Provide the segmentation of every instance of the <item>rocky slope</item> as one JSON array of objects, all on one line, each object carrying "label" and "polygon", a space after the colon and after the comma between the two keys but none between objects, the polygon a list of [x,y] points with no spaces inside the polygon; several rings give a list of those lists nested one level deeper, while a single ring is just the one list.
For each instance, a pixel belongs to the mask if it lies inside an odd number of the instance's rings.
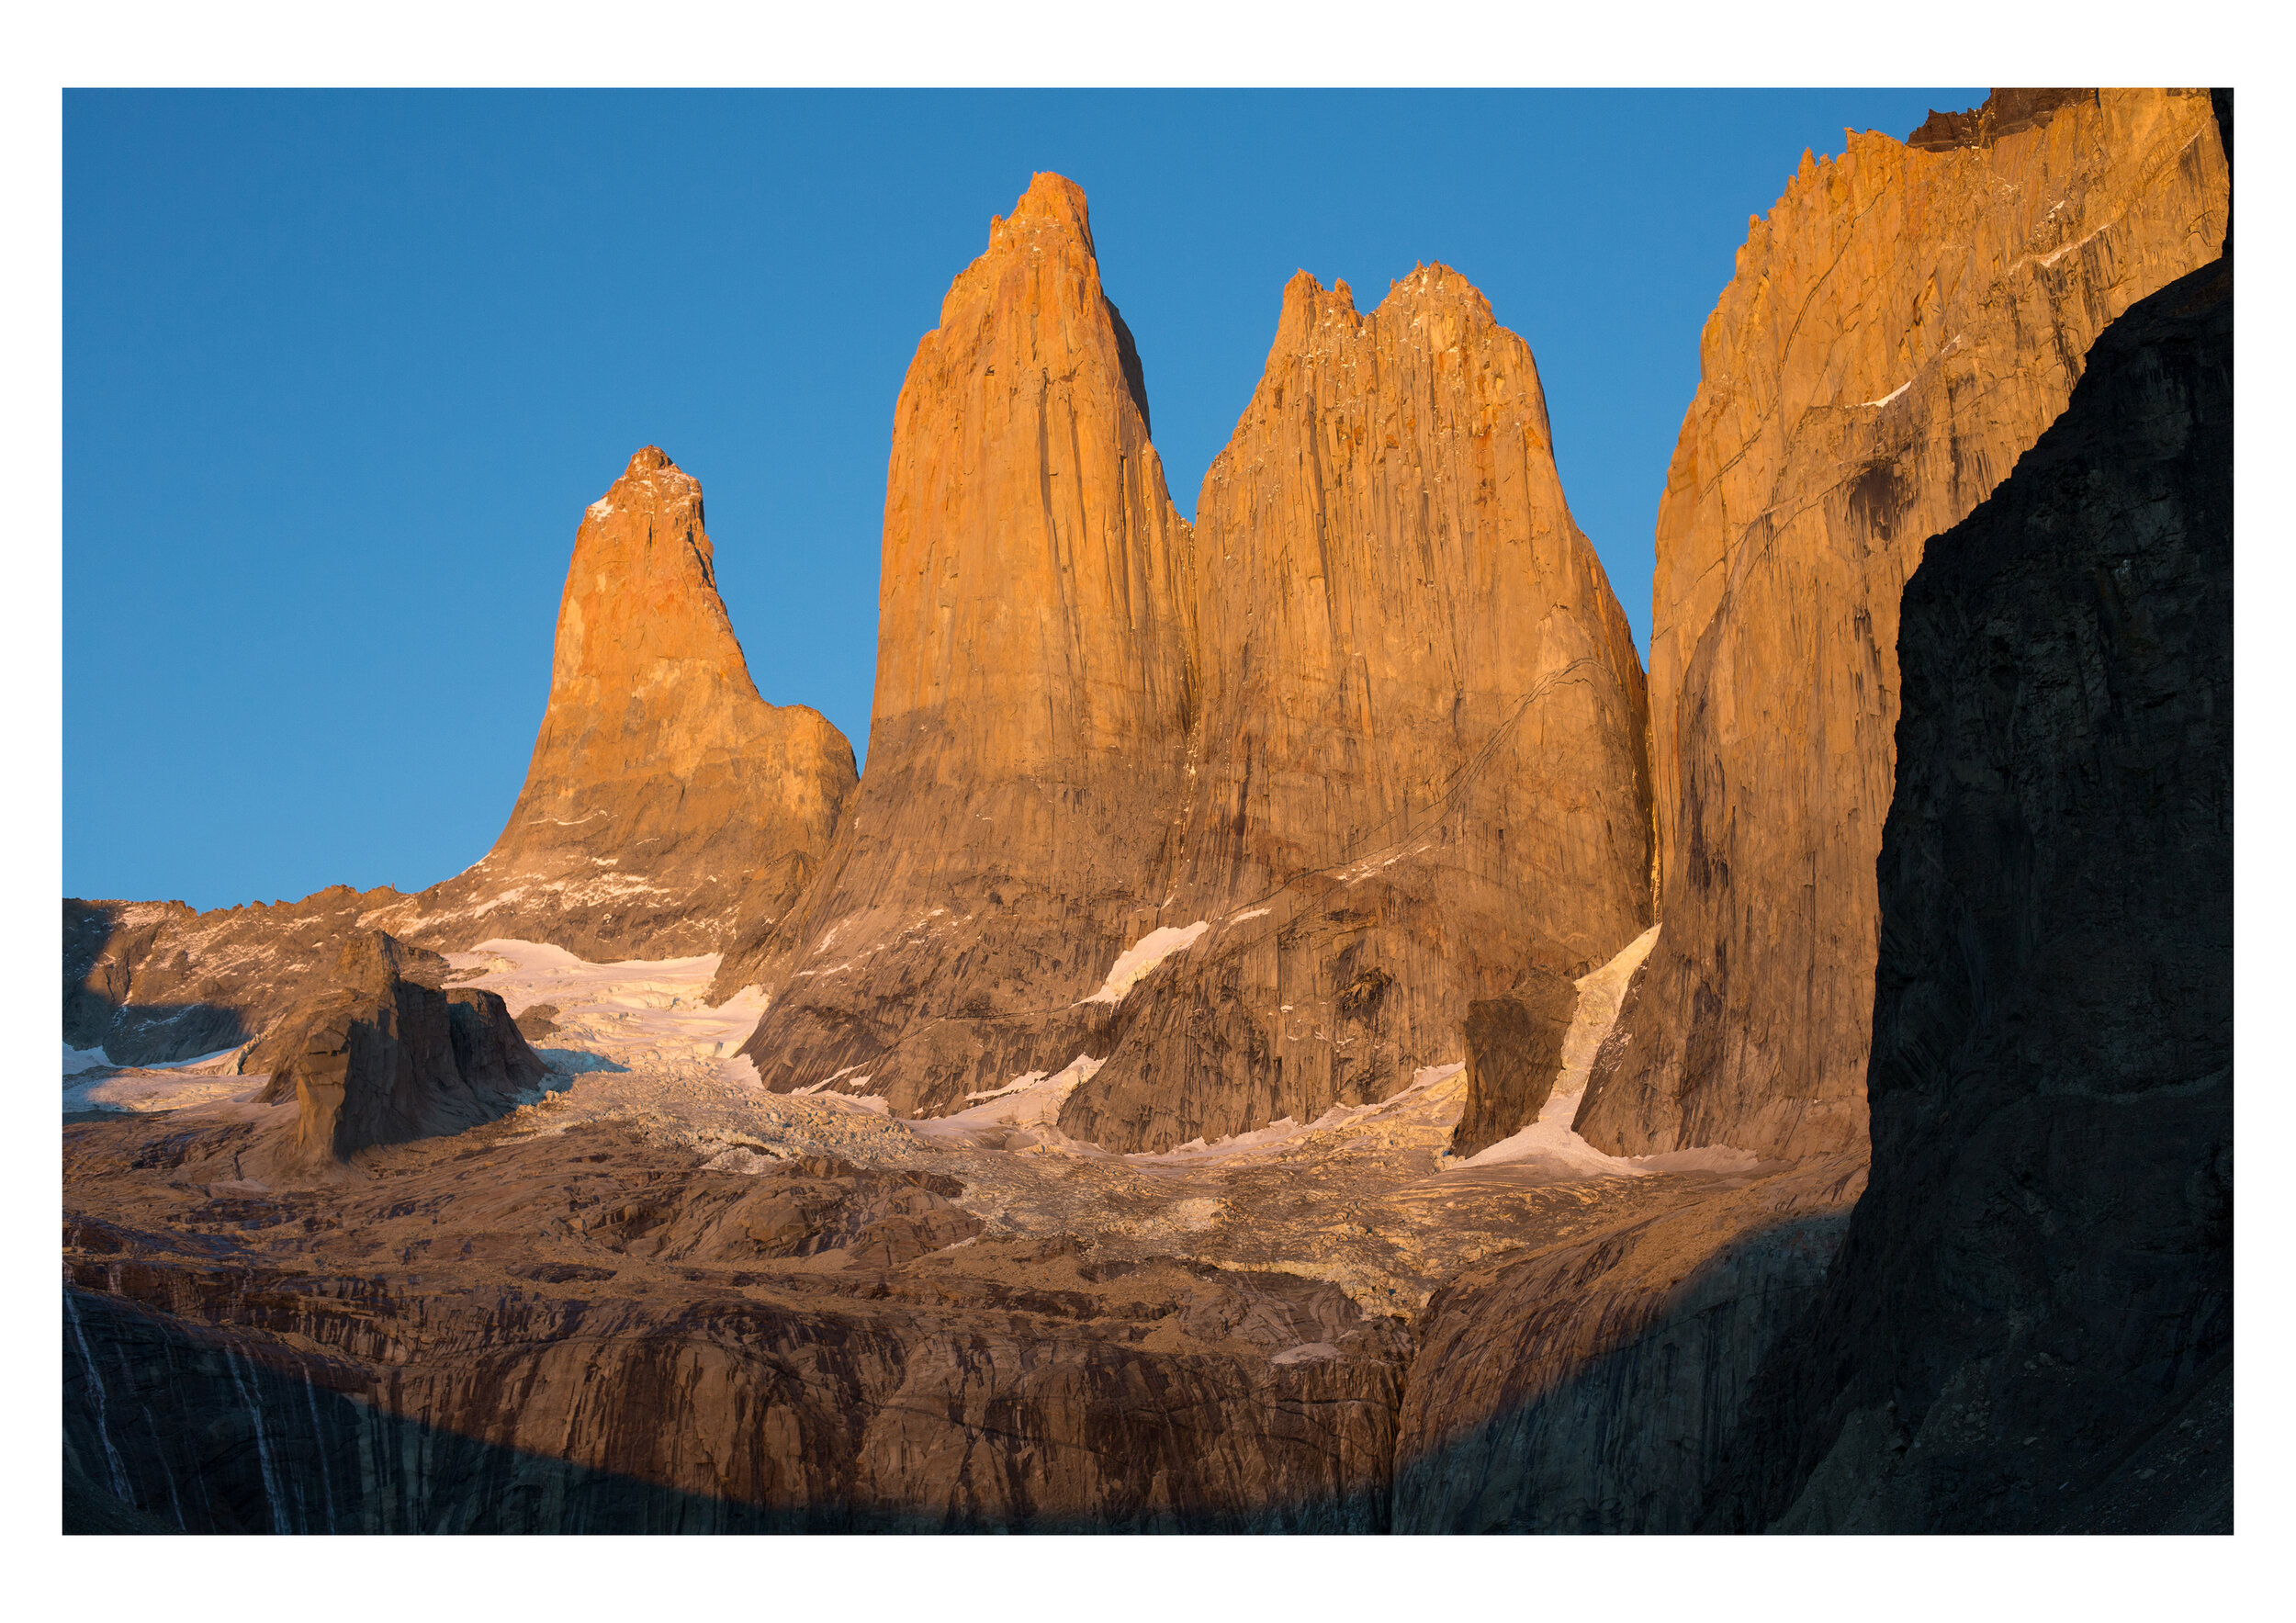
[{"label": "rocky slope", "polygon": [[2206,92],[2103,91],[2060,96],[2012,93],[2014,103],[1926,125],[1913,146],[1869,130],[1824,164],[1809,160],[1750,237],[1702,340],[1702,380],[1681,434],[1659,516],[1649,706],[1664,930],[1589,1090],[1579,1128],[1593,1144],[1624,1154],[1724,1143],[1767,1154],[1817,1154],[1862,1143],[1877,911],[1872,877],[1896,760],[1898,597],[1928,539],[1969,513],[2063,409],[2097,332],[2129,305],[2216,255],[2228,212],[2227,166]]},{"label": "rocky slope", "polygon": [[815,873],[857,778],[850,744],[813,709],[769,704],[758,696],[717,592],[699,485],[656,448],[646,448],[581,520],[561,605],[549,699],[524,786],[497,846],[471,870],[418,894],[334,886],[298,901],[196,912],[181,904],[66,900],[63,927],[64,1042],[129,1065],[175,1061],[241,1044],[269,1028],[293,1002],[324,987],[343,943],[358,931],[384,928],[405,941],[455,951],[494,937],[547,941],[596,960],[704,954],[776,920]]},{"label": "rocky slope", "polygon": [[1817,1306],[1764,1374],[1745,1453],[1716,1523],[1814,1530],[2231,1530],[2233,1034],[2233,274],[2229,256],[2134,305],[2099,339],[2068,408],[1986,503],[1931,543],[1904,597],[1897,781],[1880,859],[1881,943],[1874,1010],[1872,1183]]},{"label": "rocky slope", "polygon": [[385,886],[365,893],[336,885],[293,903],[257,903],[198,912],[180,902],[62,901],[62,1041],[73,1049],[102,1049],[111,1063],[132,1065],[175,1062],[242,1046],[267,1029],[296,1001],[325,988],[343,943],[369,914],[404,902],[403,894]]},{"label": "rocky slope", "polygon": [[[1587,1047],[1615,1014],[1616,986],[1647,940],[1585,981],[1563,1076],[1564,1112],[1468,1164],[1446,1155],[1466,1093],[1454,1066],[1394,1098],[1212,1151],[1117,1157],[1010,1131],[1042,1115],[1024,1092],[941,1121],[905,1124],[850,1099],[771,1094],[734,1062],[602,1021],[594,1065],[493,1123],[363,1150],[329,1178],[251,1178],[248,1155],[295,1111],[256,1097],[65,1127],[65,1477],[72,1526],[236,1530],[1376,1529],[1441,1523],[1440,1511],[1397,1498],[1398,1471],[1435,1445],[1504,1420],[1456,1351],[1429,1363],[1411,1328],[1466,1270],[1618,1251],[1677,1213],[1807,1212],[1813,1194],[1776,1169],[1642,1166],[1601,1156],[1567,1132]],[[618,998],[645,999],[657,1021],[710,1030],[714,1010],[671,1008],[647,965],[609,974],[540,949],[495,969],[493,952],[455,961],[518,1008],[548,998],[581,1027]],[[1716,1429],[1716,1412],[1676,1403],[1636,1423],[1652,1459]],[[1699,1344],[1719,1372],[1750,1362],[1770,1321],[1754,1311]],[[1592,1314],[1614,1290],[1649,1294],[1667,1257],[1607,1277],[1571,1269]]]},{"label": "rocky slope", "polygon": [[1782,1339],[1798,1327],[1824,1283],[1865,1175],[1857,1156],[1847,1153],[1727,1187],[1637,1220],[1600,1227],[1593,1235],[1469,1268],[1437,1293],[1423,1316],[1399,1419],[1393,1502],[1397,1532],[1679,1533],[1697,1527],[1709,1488],[1744,1433],[1750,1389]]},{"label": "rocky slope", "polygon": [[1108,1063],[1070,1099],[1062,1128],[1116,1150],[1165,1147],[1390,1097],[1424,1066],[1458,1059],[1469,1004],[1503,993],[1524,974],[1570,980],[1605,962],[1649,923],[1643,676],[1622,612],[1564,500],[1535,359],[1463,276],[1435,265],[1416,270],[1364,315],[1344,284],[1327,291],[1303,271],[1289,283],[1259,389],[1204,483],[1196,518],[1202,716],[1190,740],[1173,892],[1156,917],[1162,929],[1210,928],[1127,996]]},{"label": "rocky slope", "polygon": [[1061,176],[1040,174],[943,300],[940,326],[921,339],[897,402],[885,508],[878,659],[868,772],[819,881],[786,920],[728,952],[716,994],[762,982],[773,1004],[748,1049],[771,1086],[786,1088],[841,1076],[902,1112],[949,1108],[1032,1068],[1058,1068],[1086,1048],[1106,1009],[1083,1003],[1168,889],[1184,778],[1184,739],[1197,702],[1191,663],[1190,534],[1169,501],[1150,434],[1142,371],[1130,334],[1101,287],[1083,192]]}]

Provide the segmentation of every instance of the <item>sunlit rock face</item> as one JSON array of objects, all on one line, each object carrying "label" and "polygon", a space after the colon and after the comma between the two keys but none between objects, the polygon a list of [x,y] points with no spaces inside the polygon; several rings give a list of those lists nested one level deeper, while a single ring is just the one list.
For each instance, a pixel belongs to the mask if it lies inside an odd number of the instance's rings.
[{"label": "sunlit rock face", "polygon": [[[774,1004],[748,1050],[772,1087],[830,1086],[884,1098],[896,1112],[937,1111],[1087,1053],[1108,1063],[1065,1102],[1063,1130],[1113,1149],[1163,1148],[1384,1098],[1457,1053],[1467,1004],[1535,967],[1570,977],[1605,961],[1649,923],[1649,820],[1641,672],[1623,615],[1562,495],[1535,361],[1465,278],[1439,265],[1415,271],[1368,317],[1303,273],[1289,287],[1262,385],[1206,484],[1194,532],[1165,499],[1136,355],[1100,286],[1081,192],[1041,175],[952,288],[904,385],[890,465],[872,765],[823,881],[784,925],[735,949],[716,989],[765,983]],[[1120,958],[1171,941],[1120,988],[1104,985]]]},{"label": "sunlit rock face", "polygon": [[700,484],[657,447],[645,447],[581,520],[561,603],[549,699],[523,788],[496,847],[475,867],[375,920],[412,939],[459,949],[491,937],[548,941],[592,960],[671,957],[716,952],[738,933],[777,921],[817,870],[857,777],[850,745],[820,714],[804,705],[775,706],[760,697],[717,591]]},{"label": "sunlit rock face", "polygon": [[1817,1153],[1863,1143],[1877,919],[1874,874],[1896,755],[1899,597],[1929,539],[1969,513],[2063,409],[2098,332],[2132,303],[2215,256],[2225,232],[2227,165],[2206,91],[2016,93],[2014,105],[1925,126],[1914,147],[1873,131],[1851,135],[1841,157],[1805,163],[1766,218],[1757,219],[1702,340],[1702,380],[1679,439],[1658,520],[1649,695],[1663,933],[1588,1093],[1578,1126],[1593,1144],[1623,1155],[1724,1143],[1768,1154]]},{"label": "sunlit rock face", "polygon": [[1102,288],[1083,192],[1062,176],[1040,174],[945,297],[939,327],[921,339],[896,405],[885,509],[877,673],[868,772],[820,883],[781,927],[737,945],[720,974],[719,992],[762,981],[775,1000],[748,1051],[773,1088],[808,1086],[838,1076],[903,1112],[946,1108],[1031,1069],[1058,1070],[1096,1041],[1109,1006],[1085,1003],[1125,947],[1152,929],[1176,866],[1195,686],[1190,532],[1170,502],[1150,433],[1141,366],[1127,329]]},{"label": "sunlit rock face", "polygon": [[169,1063],[237,1045],[263,1033],[294,1003],[326,987],[337,954],[356,933],[382,928],[406,942],[453,952],[495,937],[546,941],[596,961],[707,954],[778,919],[817,870],[857,777],[850,744],[823,716],[805,705],[775,706],[759,697],[717,591],[699,483],[649,446],[582,516],[561,603],[549,698],[523,792],[494,850],[465,873],[419,893],[334,885],[297,901],[195,911],[183,904],[66,900],[63,919],[64,1040],[124,1064]]},{"label": "sunlit rock face", "polygon": [[1209,938],[1140,987],[1108,1064],[1064,1108],[1065,1130],[1117,1149],[1163,1147],[1390,1097],[1424,1066],[1458,1060],[1469,1003],[1506,992],[1522,975],[1572,978],[1606,961],[1649,922],[1643,676],[1624,616],[1563,496],[1536,360],[1472,285],[1448,266],[1423,265],[1367,313],[1302,271],[1289,284],[1259,388],[1203,485],[1196,524],[1204,716],[1190,742],[1181,862],[1165,921],[1211,920]]}]

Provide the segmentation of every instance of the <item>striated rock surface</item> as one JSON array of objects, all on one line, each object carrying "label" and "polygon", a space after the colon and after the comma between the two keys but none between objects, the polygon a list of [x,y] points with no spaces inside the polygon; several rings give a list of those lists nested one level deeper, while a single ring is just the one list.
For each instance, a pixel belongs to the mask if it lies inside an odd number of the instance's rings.
[{"label": "striated rock surface", "polygon": [[1739,1469],[1715,1525],[1859,1531],[2224,1531],[2232,1529],[2233,964],[2233,274],[2228,257],[2133,306],[2098,341],[2068,408],[1988,501],[1930,545],[1904,597],[1897,779],[1878,865],[1882,923],[1872,1064],[1873,1179],[1816,1310],[1764,1372]]},{"label": "striated rock surface", "polygon": [[1174,892],[1156,917],[1165,929],[1208,922],[1210,932],[1129,995],[1117,1046],[1063,1110],[1063,1130],[1117,1150],[1163,1148],[1390,1097],[1424,1066],[1457,1059],[1469,1002],[1505,992],[1527,966],[1567,981],[1606,961],[1649,923],[1643,676],[1622,611],[1563,497],[1535,359],[1463,276],[1435,265],[1413,271],[1368,316],[1302,271],[1290,282],[1259,389],[1206,479],[1196,519],[1203,716],[1190,742]]},{"label": "striated rock surface", "polygon": [[581,520],[561,603],[548,702],[523,791],[494,849],[474,867],[373,920],[411,939],[459,948],[490,937],[546,941],[594,961],[699,955],[722,949],[735,935],[775,923],[816,873],[857,776],[850,743],[809,706],[768,704],[758,693],[717,592],[700,485],[658,448],[645,447]]},{"label": "striated rock surface", "polygon": [[1987,104],[1956,135],[1927,124],[1919,147],[1868,131],[1824,164],[1808,160],[1766,219],[1757,220],[1702,340],[1702,380],[1676,448],[1658,525],[1649,703],[1663,931],[1591,1086],[1577,1125],[1591,1142],[1619,1155],[1725,1143],[1764,1154],[1814,1154],[1862,1144],[1877,912],[1872,878],[1895,766],[1898,597],[1928,539],[1969,513],[2063,409],[2097,333],[2127,306],[2216,255],[2230,206],[2226,161],[2206,92],[2108,90]]},{"label": "striated rock surface", "polygon": [[1399,1419],[1393,1525],[1397,1532],[1666,1533],[1692,1531],[1745,1423],[1747,1396],[1771,1352],[1800,1322],[1823,1284],[1865,1174],[1847,1153],[1782,1173],[1736,1178],[1702,1199],[1563,1243],[1467,1269],[1427,1305]]},{"label": "striated rock surface", "polygon": [[944,1109],[1031,1069],[1059,1069],[1092,1043],[1109,1006],[1085,1003],[1123,948],[1149,929],[1174,872],[1186,779],[1185,739],[1194,712],[1189,531],[1170,502],[1150,434],[1141,366],[1129,333],[1102,289],[1083,193],[1062,176],[1040,174],[943,300],[940,326],[921,340],[899,395],[888,475],[870,768],[818,882],[787,919],[729,950],[713,995],[763,983],[773,1004],[746,1052],[777,1090],[827,1082],[885,1098],[899,1113]]},{"label": "striated rock surface", "polygon": [[118,1065],[172,1062],[235,1046],[268,1030],[288,1007],[324,985],[346,940],[373,928],[450,952],[495,937],[546,941],[596,961],[706,954],[776,921],[816,873],[857,778],[850,744],[807,706],[773,706],[759,697],[716,591],[699,484],[650,446],[582,517],[561,606],[550,696],[524,788],[495,850],[467,872],[421,893],[333,886],[299,900],[196,912],[181,903],[63,902],[63,1038],[75,1048],[101,1047]]}]

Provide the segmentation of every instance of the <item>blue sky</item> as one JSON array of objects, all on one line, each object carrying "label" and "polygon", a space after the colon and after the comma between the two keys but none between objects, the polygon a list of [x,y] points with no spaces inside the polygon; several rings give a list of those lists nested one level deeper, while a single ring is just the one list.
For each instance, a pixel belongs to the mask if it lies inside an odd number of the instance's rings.
[{"label": "blue sky", "polygon": [[894,397],[946,287],[1038,168],[1069,175],[1088,193],[1105,282],[1140,344],[1158,445],[1182,513],[1254,389],[1291,271],[1349,280],[1365,309],[1420,259],[1459,268],[1538,356],[1567,494],[1647,648],[1652,524],[1675,434],[1697,381],[1697,342],[1752,214],[1768,210],[1806,150],[1838,152],[1845,126],[1906,134],[1930,108],[1974,106],[1982,89],[1800,92],[67,94],[64,98],[64,889],[81,896],[179,897],[201,907],[297,896],[332,882],[420,888],[482,856],[514,801],[545,703],[557,603],[578,518],[641,445],[658,443],[703,484],[724,596],[763,695],[817,706],[864,751],[874,657],[879,526]]}]

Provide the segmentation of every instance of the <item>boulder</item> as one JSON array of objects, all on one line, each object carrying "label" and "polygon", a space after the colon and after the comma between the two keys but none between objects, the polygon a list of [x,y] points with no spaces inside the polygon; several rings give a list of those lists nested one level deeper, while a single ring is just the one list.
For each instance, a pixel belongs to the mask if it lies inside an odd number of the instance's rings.
[{"label": "boulder", "polygon": [[243,1069],[268,1077],[258,1102],[296,1104],[295,1124],[276,1152],[280,1170],[310,1172],[340,1164],[370,1146],[449,1134],[496,1118],[516,1105],[516,1093],[542,1080],[547,1069],[519,1032],[498,995],[474,988],[442,989],[402,974],[402,968],[422,969],[435,955],[407,947],[382,931],[357,932],[344,942],[336,963],[334,985],[294,1005],[248,1054]]}]

